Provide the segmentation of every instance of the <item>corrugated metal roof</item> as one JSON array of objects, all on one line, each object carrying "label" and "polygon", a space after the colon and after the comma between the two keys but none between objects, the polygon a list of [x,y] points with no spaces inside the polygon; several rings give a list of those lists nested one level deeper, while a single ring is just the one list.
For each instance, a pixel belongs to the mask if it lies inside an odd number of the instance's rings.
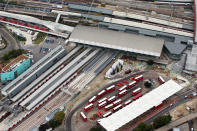
[{"label": "corrugated metal roof", "polygon": [[69,8],[78,10],[89,11],[101,13],[107,14],[111,15],[113,12],[113,11],[108,9],[102,8],[91,7],[80,5],[72,4],[68,4],[68,6]]},{"label": "corrugated metal roof", "polygon": [[187,46],[183,44],[181,44],[170,42],[165,41],[164,45],[168,51],[172,54],[174,54],[178,55],[182,53],[186,48]]},{"label": "corrugated metal roof", "polygon": [[76,26],[74,30],[69,39],[69,41],[74,42],[92,45],[102,47],[115,49],[132,52],[148,55],[155,56],[159,57],[163,48],[164,40],[156,38],[145,36],[138,35],[121,32],[110,30],[100,28],[96,27],[82,26]]}]

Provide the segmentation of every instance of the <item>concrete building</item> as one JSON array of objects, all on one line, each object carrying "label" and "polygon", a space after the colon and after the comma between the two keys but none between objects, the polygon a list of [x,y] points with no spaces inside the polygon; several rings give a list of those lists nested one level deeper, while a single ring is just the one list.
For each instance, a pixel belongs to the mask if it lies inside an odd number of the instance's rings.
[{"label": "concrete building", "polygon": [[169,42],[166,41],[164,45],[164,49],[165,53],[169,56],[168,57],[174,60],[180,60],[181,57],[184,50],[186,49],[187,45],[183,44],[180,44]]},{"label": "concrete building", "polygon": [[187,71],[193,72],[197,72],[197,45],[193,45],[191,53],[188,53],[187,56],[186,60],[185,69]]},{"label": "concrete building", "polygon": [[19,76],[30,67],[31,63],[31,60],[27,58],[29,57],[22,55],[16,58],[8,64],[3,68],[2,69],[1,78],[1,82],[3,83],[13,80],[17,77]]}]

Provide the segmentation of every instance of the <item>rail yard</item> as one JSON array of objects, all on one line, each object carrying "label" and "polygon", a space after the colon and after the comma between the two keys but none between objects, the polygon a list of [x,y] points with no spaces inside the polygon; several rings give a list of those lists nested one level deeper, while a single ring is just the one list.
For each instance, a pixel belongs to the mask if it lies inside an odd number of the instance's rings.
[{"label": "rail yard", "polygon": [[[197,86],[197,66],[196,62],[197,58],[196,13],[196,0],[150,0],[146,1],[142,0],[94,0],[90,1],[80,0],[22,0],[4,1],[0,1],[0,25],[19,46],[21,53],[12,53],[16,50],[8,50],[6,55],[4,50],[11,45],[6,45],[12,42],[4,38],[8,35],[1,31],[0,41],[0,45],[5,43],[5,49],[0,49],[1,56],[0,65],[1,90],[0,111],[0,131],[34,131],[53,130],[80,131],[91,131],[96,128],[101,131],[122,131],[135,130],[144,131],[140,128],[140,124],[151,127],[146,131],[169,129],[174,130],[180,126],[182,118],[187,117],[188,121],[184,122],[188,124],[188,129],[183,131],[193,131],[197,130],[197,123],[195,126],[195,120],[191,115],[197,111],[197,107],[193,106],[196,102]],[[171,117],[169,122],[157,127],[156,119],[167,116]],[[16,61],[20,55],[26,56],[29,63],[24,60]],[[57,118],[58,113],[64,113],[60,123]],[[9,64],[9,69],[5,71],[3,68]],[[175,126],[167,126],[171,121]],[[185,103],[193,103],[192,107]],[[183,110],[188,112],[181,114]],[[26,36],[30,42],[28,44]]]}]

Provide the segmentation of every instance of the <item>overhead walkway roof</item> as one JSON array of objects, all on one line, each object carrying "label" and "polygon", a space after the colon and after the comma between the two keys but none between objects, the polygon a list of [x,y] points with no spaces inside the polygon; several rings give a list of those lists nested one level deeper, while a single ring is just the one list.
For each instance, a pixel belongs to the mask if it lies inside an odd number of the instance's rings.
[{"label": "overhead walkway roof", "polygon": [[182,89],[182,87],[174,81],[172,80],[170,80],[165,83],[159,86],[159,87],[148,93],[143,96],[130,104],[118,111],[114,113],[110,116],[106,118],[103,118],[97,121],[102,126],[108,131],[114,131],[120,128],[124,125],[133,120],[144,113],[152,108],[152,107],[157,106],[165,100],[176,93]]},{"label": "overhead walkway roof", "polygon": [[54,31],[65,31],[72,32],[74,28],[70,26],[65,25],[53,22],[44,20],[40,20],[40,19],[30,16],[24,15],[13,13],[6,12],[2,11],[0,11],[0,16],[7,17],[23,21],[28,22],[34,23],[37,24],[43,25]]},{"label": "overhead walkway roof", "polygon": [[144,36],[127,33],[110,30],[95,27],[81,26],[76,26],[69,39],[69,41],[79,43],[85,44],[102,47],[120,50],[132,52],[147,55],[159,57],[162,51],[164,40],[161,39]]}]

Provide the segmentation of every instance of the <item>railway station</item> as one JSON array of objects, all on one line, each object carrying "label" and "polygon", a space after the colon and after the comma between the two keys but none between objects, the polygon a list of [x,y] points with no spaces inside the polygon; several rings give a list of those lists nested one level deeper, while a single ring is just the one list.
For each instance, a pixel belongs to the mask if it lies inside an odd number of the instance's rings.
[{"label": "railway station", "polygon": [[[70,42],[74,42],[84,44],[101,47],[112,49],[120,50],[129,52],[138,53],[143,55],[147,55],[156,57],[160,57],[160,53],[161,54],[164,42],[164,40],[155,38],[152,38],[144,36],[140,36],[132,34],[125,33],[114,31],[104,29],[95,27],[80,26],[76,26],[69,39]],[[107,34],[110,34],[110,36],[107,36]],[[148,43],[148,47],[147,45]]]},{"label": "railway station", "polygon": [[[174,0],[161,0],[155,1],[135,0],[131,2],[126,0],[114,1],[66,0],[27,0],[16,4],[0,2],[0,23],[2,24],[0,33],[3,42],[8,41],[8,47],[5,51],[12,49],[24,49],[29,51],[28,57],[23,60],[17,60],[10,59],[11,63],[4,67],[4,64],[0,64],[0,69],[2,66],[1,81],[2,87],[1,91],[2,97],[0,101],[0,126],[7,131],[18,130],[16,131],[38,129],[46,124],[50,127],[56,112],[63,111],[65,119],[65,130],[72,131],[86,130],[87,131],[93,128],[102,128],[107,131],[124,130],[134,130],[142,121],[151,126],[155,131],[154,121],[159,116],[167,114],[171,116],[173,121],[179,118],[178,113],[179,106],[184,106],[182,110],[184,115],[185,108],[191,114],[194,110],[193,105],[188,105],[185,103],[194,102],[197,95],[196,80],[196,62],[197,58],[196,33],[196,6],[197,0]],[[13,35],[22,33],[26,42]],[[191,130],[195,126],[190,123]],[[5,39],[7,37],[14,40]],[[39,45],[34,44],[38,41]],[[12,34],[11,30],[16,33]]]}]

